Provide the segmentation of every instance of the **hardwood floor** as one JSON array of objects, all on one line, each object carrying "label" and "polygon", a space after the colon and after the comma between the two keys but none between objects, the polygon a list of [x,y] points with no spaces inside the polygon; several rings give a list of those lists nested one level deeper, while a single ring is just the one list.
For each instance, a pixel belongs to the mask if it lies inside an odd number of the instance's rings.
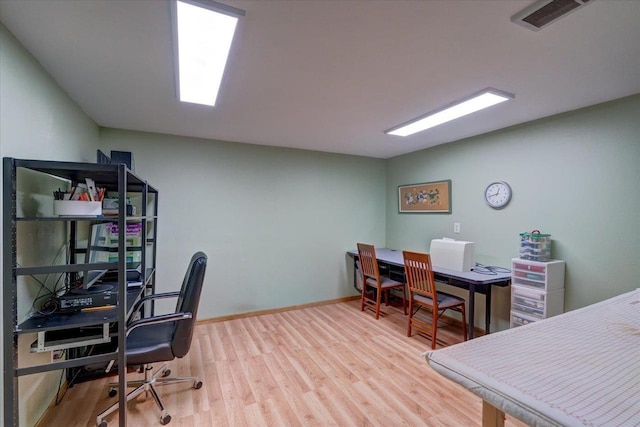
[{"label": "hardwood floor", "polygon": [[[205,384],[199,391],[182,384],[160,387],[159,392],[172,418],[171,426],[409,426],[481,426],[481,399],[436,373],[428,365],[421,353],[430,348],[430,340],[421,336],[406,337],[406,316],[397,308],[383,307],[389,314],[376,321],[371,311],[360,312],[359,300],[284,312],[198,325],[190,351],[185,358],[169,362],[173,375],[199,375]],[[65,426],[93,426],[98,413],[117,398],[107,398],[107,378],[74,385],[69,391],[63,401],[48,414],[46,425]],[[145,399],[144,395],[129,403],[128,424],[132,426],[159,426],[159,411],[150,395]],[[439,330],[440,337],[447,345],[461,341],[461,330],[456,327],[446,326]],[[118,417],[115,412],[108,419],[110,427],[118,425]],[[507,426],[525,426],[520,422],[507,416]],[[141,375],[133,372],[130,379]]]}]

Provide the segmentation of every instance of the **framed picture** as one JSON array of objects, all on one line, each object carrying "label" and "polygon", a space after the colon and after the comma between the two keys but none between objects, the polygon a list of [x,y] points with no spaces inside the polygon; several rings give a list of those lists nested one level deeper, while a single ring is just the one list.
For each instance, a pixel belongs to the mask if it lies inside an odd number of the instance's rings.
[{"label": "framed picture", "polygon": [[444,180],[420,184],[404,185],[398,187],[398,200],[400,213],[451,213],[451,180]]}]

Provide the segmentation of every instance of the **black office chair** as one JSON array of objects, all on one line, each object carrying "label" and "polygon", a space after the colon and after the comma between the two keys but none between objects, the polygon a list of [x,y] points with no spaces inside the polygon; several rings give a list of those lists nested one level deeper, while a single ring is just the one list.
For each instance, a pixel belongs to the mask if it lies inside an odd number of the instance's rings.
[{"label": "black office chair", "polygon": [[[175,313],[147,317],[131,322],[127,329],[127,366],[141,366],[145,374],[144,380],[128,381],[126,387],[137,387],[127,394],[127,402],[144,392],[150,392],[161,410],[160,424],[165,425],[171,421],[171,417],[167,412],[156,390],[156,386],[181,382],[192,382],[195,389],[202,388],[202,382],[196,377],[166,378],[170,373],[165,364],[152,375],[149,364],[170,361],[176,358],[182,358],[188,353],[192,339],[208,256],[201,251],[192,256],[180,291],[150,295],[141,299],[134,307],[134,311],[145,302],[153,299],[174,297],[178,298]],[[96,423],[98,427],[107,427],[105,417],[118,409],[118,401],[97,416]],[[110,383],[109,396],[114,397],[117,393],[117,383]]]}]

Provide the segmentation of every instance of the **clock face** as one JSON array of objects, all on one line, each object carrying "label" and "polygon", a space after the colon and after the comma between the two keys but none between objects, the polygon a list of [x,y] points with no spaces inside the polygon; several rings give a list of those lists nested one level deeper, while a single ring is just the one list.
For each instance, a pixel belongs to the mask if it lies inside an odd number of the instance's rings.
[{"label": "clock face", "polygon": [[497,209],[505,207],[509,202],[512,195],[512,191],[508,183],[501,181],[491,183],[486,189],[485,192],[485,199],[487,204],[491,207]]}]

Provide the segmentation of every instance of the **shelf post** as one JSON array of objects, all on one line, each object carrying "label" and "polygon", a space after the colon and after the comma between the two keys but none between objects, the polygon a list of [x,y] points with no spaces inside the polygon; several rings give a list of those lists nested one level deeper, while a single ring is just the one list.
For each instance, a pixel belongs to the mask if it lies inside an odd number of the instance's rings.
[{"label": "shelf post", "polygon": [[3,276],[2,280],[3,294],[3,370],[4,392],[4,426],[18,426],[18,379],[14,372],[17,367],[17,335],[15,334],[17,318],[16,287],[16,273],[15,268],[17,260],[16,255],[16,223],[14,219],[16,211],[16,173],[15,160],[11,158],[3,158]]},{"label": "shelf post", "polygon": [[126,212],[127,170],[125,164],[118,164],[118,195],[119,199],[118,232],[118,304],[121,309],[118,310],[118,374],[119,426],[126,426],[127,404],[127,398],[126,375],[127,371],[126,356],[126,336],[127,324],[126,312],[127,288],[128,290],[127,277],[126,242],[126,229],[127,225],[126,216]]}]

